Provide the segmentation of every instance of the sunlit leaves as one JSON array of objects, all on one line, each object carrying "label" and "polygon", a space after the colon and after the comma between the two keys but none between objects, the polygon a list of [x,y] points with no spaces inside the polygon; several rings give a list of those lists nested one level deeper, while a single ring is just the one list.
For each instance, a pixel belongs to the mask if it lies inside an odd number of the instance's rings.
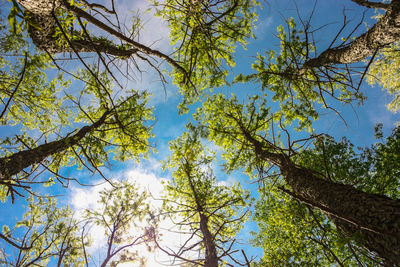
[{"label": "sunlit leaves", "polygon": [[[244,208],[249,200],[249,193],[243,190],[239,184],[235,183],[228,185],[218,182],[216,177],[213,173],[212,166],[214,155],[206,150],[200,140],[198,135],[194,133],[185,133],[170,143],[171,156],[165,164],[172,172],[173,179],[166,184],[167,196],[165,202],[165,209],[174,220],[183,232],[189,231],[200,238],[200,247],[204,250],[206,233],[205,226],[211,234],[214,240],[207,242],[213,242],[213,244],[221,253],[221,257],[226,256],[231,253],[229,246],[247,218],[247,213]],[[228,250],[223,255],[222,251],[222,247]]]},{"label": "sunlit leaves", "polygon": [[[99,206],[99,210],[85,209],[85,217],[95,224],[103,226],[107,237],[110,237],[112,233],[108,227],[112,225],[115,227],[115,232],[121,235],[127,234],[130,227],[137,227],[142,226],[145,219],[149,220],[150,217],[148,217],[150,210],[149,204],[147,202],[149,196],[144,192],[139,193],[137,185],[126,182],[114,182],[112,189],[105,189],[100,192],[100,197],[98,201]],[[113,241],[117,244],[120,243]],[[122,237],[120,238],[122,242]]]},{"label": "sunlit leaves", "polygon": [[328,266],[340,264],[347,266],[358,266],[361,262],[368,265],[375,265],[375,261],[368,258],[368,251],[360,247],[352,240],[347,238],[338,231],[326,215],[315,209],[310,209],[304,204],[279,191],[276,186],[272,188],[268,186],[264,188],[260,191],[261,197],[256,206],[256,212],[254,218],[258,223],[258,233],[253,232],[254,239],[252,241],[254,245],[263,248],[263,256],[258,263],[262,266],[302,266],[306,265],[319,266]]},{"label": "sunlit leaves", "polygon": [[331,100],[333,99],[341,102],[345,104],[354,100],[361,101],[365,98],[348,83],[346,71],[339,69],[335,69],[330,66],[315,68],[305,66],[315,49],[314,45],[308,41],[304,32],[298,29],[293,18],[286,20],[287,30],[282,25],[277,28],[277,36],[280,42],[280,49],[279,53],[273,50],[268,50],[263,54],[258,54],[257,58],[252,67],[256,72],[249,75],[238,75],[235,79],[236,82],[246,82],[253,81],[259,83],[266,99],[271,99],[275,102],[279,102],[279,109],[275,113],[285,116],[284,125],[290,125],[296,121],[298,124],[294,126],[299,129],[303,129],[312,130],[312,122],[318,119],[318,108],[322,107],[327,108],[331,108]]},{"label": "sunlit leaves", "polygon": [[247,104],[241,104],[238,99],[234,96],[227,98],[224,95],[221,94],[212,96],[204,103],[202,107],[198,109],[194,117],[200,124],[207,138],[223,149],[223,156],[227,162],[225,166],[228,171],[238,168],[245,168],[250,175],[256,166],[260,163],[253,152],[250,142],[243,134],[243,130],[254,135],[258,134],[265,137],[269,136],[270,123],[273,121],[274,115],[270,113],[270,109],[263,100],[258,98],[257,96],[249,98]]},{"label": "sunlit leaves", "polygon": [[83,266],[84,262],[82,246],[86,241],[81,240],[80,232],[77,221],[72,218],[72,210],[68,207],[61,208],[56,205],[56,201],[52,198],[45,197],[35,198],[31,196],[27,202],[27,210],[22,219],[16,222],[14,227],[3,226],[2,234],[9,240],[14,243],[14,252],[6,257],[3,253],[0,259],[3,263],[9,262],[13,266],[51,265],[50,262],[55,262],[59,261],[66,265]]},{"label": "sunlit leaves", "polygon": [[[0,74],[1,78],[0,83],[0,96],[2,100],[2,106],[0,112],[2,116],[0,120],[1,125],[15,125],[20,124],[29,129],[37,129],[47,135],[54,130],[54,126],[58,124],[66,124],[69,118],[68,111],[64,110],[61,106],[64,100],[59,94],[62,88],[69,86],[69,80],[65,79],[64,75],[49,71],[54,67],[48,55],[43,53],[31,53],[24,39],[12,34],[3,33],[4,42],[1,42],[1,52],[8,54],[3,54],[0,59],[1,69]],[[8,42],[8,38],[15,36],[12,43]]]},{"label": "sunlit leaves", "polygon": [[[97,172],[99,167],[107,163],[112,157],[118,160],[137,159],[145,154],[149,148],[148,140],[150,136],[151,127],[147,122],[152,119],[151,108],[147,107],[147,94],[134,91],[128,92],[118,97],[112,92],[113,84],[105,73],[97,72],[90,70],[78,71],[76,76],[86,83],[78,96],[66,93],[68,88],[64,88],[65,98],[63,105],[57,108],[66,114],[64,109],[70,114],[75,113],[74,121],[65,119],[60,122],[46,113],[44,119],[48,125],[54,127],[65,127],[69,124],[73,124],[74,130],[67,134],[78,138],[75,142],[69,137],[64,136],[65,128],[57,131],[63,131],[59,136],[49,135],[50,139],[56,137],[57,146],[62,145],[62,149],[55,152],[43,152],[45,156],[40,163],[55,176],[52,180],[59,179],[61,167],[67,166],[86,167],[92,172]],[[10,146],[18,143],[22,144],[18,149],[25,150],[40,147],[39,142],[26,135],[5,139],[3,143]],[[25,183],[31,183],[29,176],[21,173],[21,177],[18,177],[19,181]],[[82,130],[85,135],[74,136]],[[51,185],[48,179],[44,185]],[[38,88],[34,88],[31,92],[36,92]],[[19,106],[15,102],[12,106]],[[39,126],[36,130],[43,130]],[[12,152],[7,150],[8,154]]]},{"label": "sunlit leaves", "polygon": [[369,147],[361,148],[357,154],[353,144],[352,144],[345,138],[336,143],[333,138],[328,136],[322,137],[315,141],[313,149],[305,150],[297,156],[298,164],[305,166],[324,174],[324,175],[337,182],[348,184],[367,192],[383,195],[396,199],[400,196],[399,188],[400,182],[400,167],[399,163],[400,153],[400,128],[396,127],[386,139],[376,143]]},{"label": "sunlit leaves", "polygon": [[228,73],[225,67],[230,67],[235,65],[233,54],[234,54],[237,44],[245,47],[247,38],[253,37],[252,31],[254,23],[257,18],[256,9],[259,4],[256,0],[192,1],[183,1],[169,0],[162,3],[155,2],[155,5],[159,7],[158,14],[168,22],[171,30],[170,33],[171,43],[175,49],[174,57],[187,72],[187,76],[177,71],[174,72],[174,80],[181,88],[182,93],[185,97],[182,107],[184,109],[186,104],[191,104],[197,97],[199,93],[207,88],[211,88],[220,86],[226,83],[225,79]]},{"label": "sunlit leaves", "polygon": [[156,222],[149,204],[149,195],[145,192],[140,192],[137,185],[125,181],[123,182],[115,182],[112,189],[105,189],[100,192],[100,197],[98,201],[98,208],[94,209],[85,209],[85,217],[88,223],[100,226],[104,233],[106,241],[105,247],[107,252],[104,256],[104,260],[103,264],[110,262],[113,267],[118,263],[136,262],[142,259],[143,255],[140,255],[135,249],[136,246],[145,243],[147,247],[151,250],[151,243],[157,222]]},{"label": "sunlit leaves", "polygon": [[398,112],[400,109],[400,60],[398,54],[399,44],[395,44],[390,47],[384,49],[380,51],[377,57],[370,66],[368,75],[366,76],[366,80],[371,84],[377,84],[380,86],[390,94],[394,96],[393,100],[388,104],[387,108],[393,112]]}]

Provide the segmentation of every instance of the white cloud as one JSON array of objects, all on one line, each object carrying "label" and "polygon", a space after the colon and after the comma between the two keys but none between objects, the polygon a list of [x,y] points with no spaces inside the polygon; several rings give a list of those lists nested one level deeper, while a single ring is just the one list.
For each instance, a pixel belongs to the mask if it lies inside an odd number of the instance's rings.
[{"label": "white cloud", "polygon": [[[150,204],[155,208],[161,208],[162,200],[161,200],[163,189],[162,181],[166,181],[166,178],[158,176],[152,171],[137,167],[122,172],[118,172],[115,176],[120,180],[124,179],[130,182],[135,182],[141,190],[145,190],[149,192],[154,199],[151,199]],[[70,198],[70,204],[75,211],[76,216],[81,217],[85,208],[96,209],[100,208],[99,199],[99,192],[112,187],[107,183],[102,183],[101,185],[85,188],[72,188],[72,194]],[[159,224],[159,233],[161,234],[158,241],[163,248],[169,250],[177,251],[186,240],[188,235],[178,233],[176,225],[169,219],[164,219]],[[98,226],[91,226],[89,230],[93,244],[87,250],[93,257],[96,262],[104,258],[104,252],[106,241],[104,234],[104,229]],[[173,259],[158,249],[150,253],[144,245],[143,245],[133,247],[133,249],[139,251],[140,255],[147,257],[147,262],[146,266],[151,267],[165,266],[171,263]],[[135,229],[131,229],[131,235],[139,235]],[[118,265],[121,266],[136,266],[131,263]],[[159,167],[154,166],[154,171]],[[195,238],[193,242],[199,241]],[[194,255],[185,255],[190,256],[194,257]]]},{"label": "white cloud", "polygon": [[267,33],[270,29],[271,26],[273,22],[273,17],[271,16],[267,16],[267,17],[259,19],[256,23],[256,28],[255,32],[254,32],[258,39],[261,40],[265,39],[267,35]]},{"label": "white cloud", "polygon": [[131,26],[131,18],[139,13],[143,28],[137,38],[137,42],[138,41],[153,48],[167,53],[172,51],[170,44],[169,35],[169,29],[167,23],[159,17],[154,16],[155,12],[154,7],[149,1],[144,0],[134,1],[127,0],[123,1],[118,1],[118,5],[115,7],[119,10],[117,12],[129,29]]}]

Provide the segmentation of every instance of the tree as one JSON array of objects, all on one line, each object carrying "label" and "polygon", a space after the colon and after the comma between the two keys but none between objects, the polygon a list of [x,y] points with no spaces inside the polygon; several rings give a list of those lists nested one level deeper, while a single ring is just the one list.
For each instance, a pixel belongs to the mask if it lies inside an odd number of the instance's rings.
[{"label": "tree", "polygon": [[[282,26],[278,27],[278,38],[280,42],[280,50],[278,54],[275,50],[268,50],[263,54],[259,53],[252,67],[256,72],[248,75],[240,74],[234,79],[238,82],[256,81],[260,83],[261,88],[265,95],[273,94],[272,100],[280,102],[280,113],[285,115],[286,119],[283,123],[289,124],[297,119],[299,128],[311,128],[312,121],[318,119],[318,109],[319,105],[340,114],[333,106],[332,99],[347,104],[354,102],[362,103],[366,98],[361,90],[362,81],[366,78],[370,83],[382,81],[391,93],[395,92],[379,74],[383,72],[375,66],[371,71],[368,71],[380,51],[385,54],[376,64],[384,60],[392,62],[387,51],[399,40],[400,30],[396,22],[400,15],[400,2],[396,0],[389,3],[379,3],[368,1],[351,0],[354,2],[368,8],[377,8],[385,11],[384,15],[378,16],[377,22],[364,33],[358,36],[354,36],[354,32],[362,25],[364,17],[355,28],[351,30],[349,35],[340,38],[349,23],[345,15],[343,25],[330,43],[328,48],[317,54],[319,48],[314,40],[314,36],[317,30],[312,27],[311,20],[313,11],[308,19],[300,19],[296,22],[292,17],[286,20],[287,30]],[[396,49],[390,51],[396,54]]]},{"label": "tree", "polygon": [[[188,237],[178,252],[170,251],[159,246],[165,252],[181,261],[210,267],[223,266],[227,264],[226,257],[235,263],[244,266],[248,264],[242,262],[232,255],[237,251],[233,250],[234,238],[247,218],[247,211],[244,211],[244,207],[249,199],[249,193],[242,190],[239,184],[227,185],[219,185],[212,171],[211,166],[214,156],[207,154],[197,134],[184,133],[181,137],[170,143],[171,156],[165,166],[172,170],[173,180],[166,185],[165,210],[182,232],[186,232]],[[199,250],[199,258],[190,258],[189,252]]]},{"label": "tree", "polygon": [[283,119],[268,113],[270,109],[258,104],[256,96],[250,100],[248,104],[244,105],[239,104],[236,98],[226,99],[221,95],[215,95],[208,100],[196,116],[206,130],[209,138],[224,149],[229,168],[233,168],[246,166],[248,172],[261,171],[261,176],[265,175],[264,171],[276,166],[279,170],[285,186],[279,188],[293,197],[326,213],[333,221],[337,227],[350,236],[360,236],[361,242],[364,246],[386,260],[388,264],[394,264],[399,262],[398,246],[399,242],[399,217],[400,201],[384,196],[362,191],[352,186],[332,181],[327,175],[298,164],[293,158],[298,141],[292,141],[287,130],[282,127],[281,131],[288,134],[288,145],[284,148],[278,134],[276,136],[272,127],[280,127],[273,122]]},{"label": "tree", "polygon": [[[49,53],[72,52],[90,52],[105,53],[119,57],[129,57],[133,55],[142,56],[156,56],[182,71],[184,71],[180,65],[165,54],[137,42],[123,34],[119,26],[109,25],[101,21],[84,9],[92,11],[96,14],[106,13],[118,16],[114,10],[109,10],[100,4],[90,4],[86,1],[82,1],[72,4],[68,1],[60,0],[55,1],[47,0],[41,1],[17,1],[23,7],[24,11],[14,2],[15,16],[18,14],[23,17],[27,25],[29,34],[34,44],[40,49]],[[115,45],[112,41],[105,38],[90,36],[82,19],[83,19],[123,42],[126,43],[127,47]],[[81,28],[80,30],[74,30],[73,27],[77,27],[76,20]],[[72,30],[68,29],[72,26]]]},{"label": "tree", "polygon": [[65,265],[83,266],[84,260],[82,249],[87,241],[81,239],[80,230],[78,226],[78,221],[72,218],[72,210],[68,207],[62,208],[58,207],[55,199],[47,197],[41,197],[37,198],[30,196],[27,201],[27,210],[22,219],[16,222],[15,226],[11,228],[7,225],[3,225],[0,238],[6,242],[11,248],[5,246],[1,248],[0,262],[6,266],[21,266],[44,265],[53,264],[58,266]]},{"label": "tree", "polygon": [[[371,265],[384,264],[379,259],[361,247],[357,239],[353,240],[336,228],[323,212],[314,209],[309,205],[300,202],[281,191],[276,186],[272,187],[268,184],[260,189],[261,199],[257,202],[256,215],[260,231],[254,234],[255,238],[253,242],[264,249],[264,256],[262,260],[263,264],[289,263],[299,265],[310,263],[314,265],[325,266],[334,262],[340,266],[357,265]],[[313,142],[314,147],[300,152],[295,156],[297,164],[307,167],[318,173],[325,173],[332,181],[345,183],[369,193],[384,195],[398,200],[398,190],[399,182],[397,173],[399,169],[397,159],[399,152],[398,148],[400,143],[399,128],[395,128],[391,135],[383,141],[379,126],[375,135],[382,140],[369,148],[363,148],[360,153],[356,153],[353,145],[345,138],[336,143],[332,137],[322,136]],[[283,186],[282,182],[278,182],[279,186]]]},{"label": "tree", "polygon": [[[146,106],[146,94],[133,92],[133,94],[125,99],[118,99],[114,104],[112,98],[109,103],[104,97],[100,95],[100,106],[89,106],[85,109],[81,107],[80,121],[90,121],[92,124],[83,127],[75,133],[69,133],[66,137],[47,143],[32,147],[22,141],[28,149],[23,150],[0,159],[1,170],[0,175],[1,183],[6,191],[14,197],[15,188],[21,187],[26,189],[32,181],[23,174],[18,178],[13,177],[29,167],[34,167],[35,164],[41,164],[46,159],[51,157],[50,166],[45,168],[58,177],[58,171],[61,166],[69,164],[77,164],[88,167],[82,158],[86,158],[88,164],[96,170],[108,160],[108,155],[112,150],[106,150],[106,147],[114,148],[114,155],[120,160],[124,160],[128,158],[136,157],[148,149],[148,141],[150,127],[144,125],[144,121],[150,118],[150,111]],[[89,86],[88,91],[94,88]],[[90,151],[86,148],[90,147]]]},{"label": "tree", "polygon": [[28,199],[28,206],[22,220],[16,222],[15,226],[11,228],[5,224],[0,236],[10,247],[1,247],[0,263],[12,266],[52,265],[57,266],[87,266],[92,259],[92,255],[88,254],[87,248],[92,246],[90,231],[93,225],[99,226],[104,232],[104,246],[99,247],[106,252],[101,258],[102,266],[115,266],[119,263],[130,262],[142,262],[146,260],[134,249],[144,244],[151,249],[151,243],[156,233],[157,223],[151,215],[154,212],[148,203],[148,196],[145,192],[139,193],[137,185],[126,182],[114,182],[114,188],[101,190],[97,208],[86,208],[81,218],[76,218],[70,206],[62,207],[58,206],[55,199],[49,196],[36,198],[31,195]]},{"label": "tree", "polygon": [[[66,187],[73,178],[62,175],[62,167],[75,165],[79,168],[86,167],[93,173],[100,172],[99,167],[107,163],[111,156],[119,160],[136,159],[148,151],[151,127],[147,122],[152,119],[151,110],[147,105],[148,97],[147,92],[124,91],[122,96],[120,90],[116,90],[109,74],[101,71],[94,65],[68,72],[74,79],[66,79],[62,72],[52,73],[51,68],[59,67],[52,59],[51,55],[35,51],[30,45],[22,31],[14,31],[4,26],[1,30],[2,36],[1,49],[3,53],[0,59],[4,67],[1,72],[1,89],[2,105],[0,121],[3,125],[22,127],[18,134],[1,139],[2,146],[0,162],[0,189],[3,202],[9,194],[14,202],[16,194],[21,195],[20,189],[29,191],[32,184],[43,183],[50,186],[56,179]],[[46,169],[53,177],[37,178]],[[75,81],[79,80],[83,82],[83,86]],[[40,138],[31,138],[36,135]],[[83,89],[79,90],[80,85]]]},{"label": "tree", "polygon": [[[134,184],[126,182],[114,182],[114,187],[110,189],[106,189],[100,192],[100,197],[98,201],[100,206],[97,210],[85,209],[86,226],[94,224],[103,228],[105,232],[106,242],[106,251],[104,259],[101,264],[102,267],[110,265],[116,267],[118,263],[137,262],[144,264],[145,260],[143,257],[135,248],[144,244],[150,249],[152,248],[151,243],[156,233],[156,223],[153,211],[148,203],[148,194],[145,192],[139,193],[139,188]],[[113,260],[117,255],[118,259]]]}]

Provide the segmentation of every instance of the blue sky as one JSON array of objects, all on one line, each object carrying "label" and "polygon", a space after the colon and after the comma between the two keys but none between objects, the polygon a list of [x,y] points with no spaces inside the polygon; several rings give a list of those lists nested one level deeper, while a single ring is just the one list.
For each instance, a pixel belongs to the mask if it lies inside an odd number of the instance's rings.
[{"label": "blue sky", "polygon": [[[316,2],[308,0],[272,0],[264,2],[255,32],[257,40],[249,40],[248,50],[238,49],[236,56],[237,64],[233,70],[234,74],[251,72],[251,65],[257,53],[262,53],[267,49],[279,49],[279,41],[275,36],[277,26],[283,23],[285,19],[293,16],[297,21],[299,13],[303,19],[307,19],[315,5],[315,9],[311,22],[315,29],[327,25],[315,33],[318,51],[322,51],[331,41],[343,21],[343,10],[352,21],[347,30],[358,23],[365,9],[347,0],[328,1],[322,0]],[[140,164],[130,161],[122,163],[112,161],[112,168],[103,170],[106,176],[116,179],[124,178],[137,181],[145,188],[153,190],[154,195],[161,190],[159,183],[161,179],[170,179],[170,173],[161,170],[159,161],[169,155],[168,142],[181,134],[194,109],[198,104],[194,105],[189,113],[179,116],[177,106],[180,102],[181,98],[176,87],[169,81],[165,88],[157,81],[158,76],[150,72],[138,76],[137,81],[129,82],[130,87],[151,91],[153,96],[150,102],[154,107],[155,124],[153,132],[156,137],[150,141],[157,148],[157,153],[151,154],[147,160],[143,160]],[[362,106],[343,106],[339,103],[332,103],[346,120],[348,126],[333,112],[324,111],[319,121],[314,124],[316,133],[324,132],[338,138],[345,136],[358,146],[365,146],[374,142],[373,129],[376,123],[380,122],[384,123],[384,132],[388,134],[396,121],[400,121],[398,114],[394,114],[386,110],[385,105],[390,102],[390,97],[379,88],[370,87],[364,81],[362,90],[368,98]],[[38,190],[52,194],[61,194],[60,204],[68,204],[78,211],[93,202],[99,189],[89,188],[83,188],[76,184],[72,184],[67,190],[58,185],[48,188],[39,188]],[[144,18],[144,28],[140,37],[140,41],[166,53],[171,51],[168,38],[168,29],[165,24],[148,14]],[[0,217],[0,224],[12,224],[14,219],[21,216],[24,199],[19,199],[16,204],[6,203],[0,206],[0,214],[8,214]],[[216,165],[215,172],[220,180],[229,181],[240,181],[243,187],[252,191],[256,192],[256,185],[249,183],[249,178],[237,171],[228,177],[222,172],[220,167]],[[257,84],[236,84],[231,87],[218,88],[214,91],[229,94],[233,92],[244,97],[259,89]],[[116,1],[122,16],[130,16],[129,10],[135,10],[139,8],[144,11],[147,5],[144,0],[132,1]],[[101,177],[93,176],[86,171],[80,172],[73,168],[69,168],[66,172],[87,181],[101,182]],[[248,223],[239,236],[244,239],[249,238],[248,230],[256,230],[254,223]],[[261,250],[245,245],[248,256],[261,257]],[[17,130],[1,126],[0,131],[0,137],[11,136]],[[368,26],[373,25],[374,20],[368,19],[374,14],[374,10],[368,10],[365,15]],[[367,25],[361,25],[359,32],[363,32]],[[92,199],[83,203],[82,196]],[[207,143],[209,147],[213,148],[213,144]]]}]

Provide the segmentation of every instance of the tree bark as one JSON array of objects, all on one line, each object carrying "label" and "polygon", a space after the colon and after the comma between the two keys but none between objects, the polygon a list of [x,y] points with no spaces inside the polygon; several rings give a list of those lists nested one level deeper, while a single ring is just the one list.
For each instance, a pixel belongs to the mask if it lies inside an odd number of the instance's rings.
[{"label": "tree bark", "polygon": [[218,267],[218,259],[217,254],[212,235],[208,228],[208,217],[202,213],[200,213],[200,229],[203,235],[203,242],[205,247],[206,253],[205,262],[204,266],[207,267]]},{"label": "tree bark", "polygon": [[327,49],[318,56],[304,63],[302,69],[316,68],[336,64],[346,64],[358,62],[372,55],[377,50],[385,47],[395,42],[400,40],[400,0],[392,0],[391,4],[386,4],[387,6],[386,12],[383,17],[379,19],[375,25],[365,33],[361,35],[347,45],[343,47]]},{"label": "tree bark", "polygon": [[22,151],[16,153],[8,157],[0,158],[0,184],[2,180],[7,180],[11,179],[11,176],[16,175],[24,169],[35,164],[39,163],[48,157],[54,154],[58,153],[67,149],[75,145],[84,137],[90,132],[103,124],[110,113],[110,111],[106,111],[98,120],[91,125],[82,127],[76,134],[63,138],[63,139],[43,144],[35,148]]},{"label": "tree bark", "polygon": [[400,201],[396,200],[380,195],[367,193],[350,186],[337,183],[319,178],[311,171],[307,169],[295,166],[292,162],[288,164],[283,164],[280,168],[287,184],[292,190],[293,196],[304,202],[322,210],[333,220],[337,227],[349,236],[358,237],[360,242],[368,249],[375,252],[381,257],[385,259],[388,265],[400,264]]},{"label": "tree bark", "polygon": [[218,258],[215,245],[213,236],[210,231],[208,227],[208,217],[204,213],[204,208],[198,197],[197,191],[193,183],[190,168],[185,168],[185,170],[188,180],[191,189],[195,200],[196,205],[196,209],[199,215],[200,219],[200,230],[203,235],[203,242],[205,249],[205,258],[204,267],[218,267]]},{"label": "tree bark", "polygon": [[385,260],[387,265],[392,266],[396,264],[400,266],[400,200],[396,200],[380,195],[363,192],[349,185],[345,185],[320,178],[311,170],[297,166],[285,155],[272,152],[265,150],[263,143],[254,138],[244,127],[241,127],[241,131],[246,138],[252,145],[257,156],[264,161],[272,162],[279,167],[286,183],[291,189],[291,191],[283,190],[301,201],[321,210],[331,218],[339,229],[349,236],[358,238],[359,242],[368,249],[376,253]]},{"label": "tree bark", "polygon": [[44,51],[54,54],[54,53],[71,52],[94,52],[105,53],[116,56],[123,57],[128,57],[137,52],[137,49],[122,49],[113,44],[114,43],[98,40],[90,40],[87,38],[75,40],[71,37],[70,44],[72,45],[62,45],[54,36],[57,24],[55,14],[61,9],[65,8],[65,2],[62,0],[17,0],[25,10],[25,12],[28,18],[28,32],[35,46]]}]

